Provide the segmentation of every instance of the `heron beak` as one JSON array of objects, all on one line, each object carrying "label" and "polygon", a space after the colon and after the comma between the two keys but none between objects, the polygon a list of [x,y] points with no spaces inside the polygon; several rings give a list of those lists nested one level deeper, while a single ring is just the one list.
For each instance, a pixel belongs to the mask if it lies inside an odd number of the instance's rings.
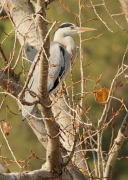
[{"label": "heron beak", "polygon": [[85,27],[80,27],[80,30],[85,31],[93,31],[98,29]]},{"label": "heron beak", "polygon": [[84,32],[87,31],[91,31],[98,30],[94,28],[82,27],[77,27],[78,33]]}]

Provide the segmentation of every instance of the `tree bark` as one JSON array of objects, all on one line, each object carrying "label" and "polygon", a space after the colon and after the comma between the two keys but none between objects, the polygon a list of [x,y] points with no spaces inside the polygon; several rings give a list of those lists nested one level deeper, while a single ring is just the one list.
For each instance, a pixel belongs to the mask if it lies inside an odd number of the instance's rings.
[{"label": "tree bark", "polygon": [[115,140],[113,145],[108,154],[108,159],[107,161],[105,170],[104,175],[104,180],[111,180],[112,178],[112,174],[114,169],[114,165],[117,157],[122,146],[124,142],[127,138],[128,124],[128,112],[125,117],[124,118],[124,119],[120,128],[117,136]]},{"label": "tree bark", "polygon": [[[64,148],[69,151],[69,156],[74,143],[74,132],[72,118],[70,114],[69,108],[67,107],[67,103],[66,96],[60,97],[52,108],[53,114],[52,114],[50,106],[51,102],[48,97],[47,88],[46,83],[47,85],[48,63],[46,57],[44,54],[43,49],[44,48],[43,43],[46,45],[45,51],[48,58],[49,44],[49,39],[45,42],[42,42],[46,36],[47,32],[47,25],[45,21],[43,23],[45,27],[42,27],[42,19],[37,19],[33,9],[32,5],[29,1],[19,0],[16,1],[12,0],[6,0],[6,3],[4,4],[3,0],[1,0],[1,4],[2,4],[10,19],[17,34],[17,38],[18,38],[21,45],[24,49],[26,56],[28,60],[33,61],[40,50],[42,50],[40,59],[39,80],[39,96],[41,107],[41,112],[43,112],[43,120],[45,121],[40,120],[36,120],[30,116],[28,122],[40,141],[47,149],[47,163],[42,167],[48,169],[46,170],[50,170],[59,172],[61,167],[60,147],[59,138],[59,133],[61,133],[61,142]],[[40,18],[40,15],[46,15],[41,13],[42,9],[37,9]],[[40,24],[39,31],[37,34],[38,29],[36,24]],[[81,168],[85,169],[85,164],[83,164]],[[61,131],[60,130],[58,124],[60,125]],[[40,30],[43,28],[43,32]],[[43,7],[40,3],[40,6]],[[35,112],[37,111],[35,108]],[[58,113],[59,111],[59,115],[57,115]],[[44,1],[40,2],[43,3]],[[50,1],[47,2],[50,3]]]}]

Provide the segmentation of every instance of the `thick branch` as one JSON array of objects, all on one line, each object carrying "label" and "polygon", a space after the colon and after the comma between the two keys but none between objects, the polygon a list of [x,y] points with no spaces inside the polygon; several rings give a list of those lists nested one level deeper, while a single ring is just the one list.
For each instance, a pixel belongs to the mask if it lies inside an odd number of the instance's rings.
[{"label": "thick branch", "polygon": [[6,0],[6,3],[4,5],[4,3],[5,1],[1,0],[0,0],[1,4],[5,6],[4,7],[5,10],[9,17],[11,22],[12,22],[15,32],[16,31],[18,39],[22,47],[24,47],[25,52],[27,57],[30,61],[33,61],[36,55],[40,48],[40,42],[38,41],[39,39],[34,21],[33,22],[34,18],[33,16],[34,12],[32,4],[28,1],[20,0],[15,1],[11,0]]},{"label": "thick branch", "polygon": [[122,6],[122,9],[125,14],[125,17],[128,23],[128,9],[127,11],[128,5],[128,0],[119,0]]},{"label": "thick branch", "polygon": [[15,180],[13,179],[17,180],[21,179],[22,180],[27,180],[25,179],[30,180],[34,180],[38,179],[45,180],[60,180],[61,178],[53,176],[53,174],[44,170],[36,170],[31,172],[27,172],[11,173],[7,173],[9,174],[3,173],[5,174],[0,174],[0,179],[5,180]]},{"label": "thick branch", "polygon": [[[33,9],[31,5],[28,1],[20,0],[15,1],[11,0],[7,0],[9,1],[6,1],[5,6],[4,5],[5,10],[9,16],[12,23],[17,32],[17,36],[21,44],[21,46],[24,46],[26,55],[29,60],[34,60],[35,57],[37,53],[40,49],[43,42],[39,37],[38,33],[37,32],[37,24],[35,24],[36,20],[35,22],[33,15],[32,14],[34,13]],[[36,120],[33,118],[29,118],[28,121],[29,124],[35,133],[41,143],[46,147],[47,145],[47,141],[46,132],[43,121],[41,120],[42,119],[34,121]],[[17,85],[11,81],[10,80],[9,87],[9,92],[17,97],[18,94],[21,89],[21,87],[17,87]],[[9,81],[7,76],[5,77],[2,76],[0,83],[0,86],[4,89],[6,90],[7,89],[7,85]],[[34,116],[41,118],[38,111],[38,113]],[[48,45],[47,50],[47,55],[48,53],[49,47]],[[35,114],[37,111],[37,107],[35,110]],[[2,5],[4,2],[1,0]],[[46,83],[44,83],[45,85],[46,88]],[[44,70],[40,72],[42,73]],[[55,130],[55,134],[57,133]],[[58,130],[58,125],[57,128]],[[26,10],[27,8],[27,12]]]},{"label": "thick branch", "polygon": [[[74,144],[75,132],[73,122],[73,118],[71,114],[71,111],[68,106],[68,99],[66,94],[63,94],[62,96],[58,98],[57,102],[52,106],[52,110],[57,121],[60,126],[61,132],[61,136],[62,138],[60,140],[64,148],[67,150],[66,153],[69,152],[71,152],[72,149]],[[86,169],[86,165],[84,161],[83,157],[80,151],[78,151],[82,148],[79,146],[78,145],[76,149],[75,147],[75,152],[77,149],[78,153],[75,154],[73,158],[74,160],[75,165],[79,168],[84,169]],[[80,141],[77,135],[77,140],[76,144],[79,144]],[[51,100],[54,102],[55,100],[55,98]],[[70,153],[67,154],[70,155]]]},{"label": "thick branch", "polygon": [[17,97],[22,88],[22,87],[21,83],[17,83],[14,81],[10,79],[9,80],[6,73],[0,73],[0,88],[1,88],[8,91],[8,92],[16,97]]},{"label": "thick branch", "polygon": [[120,128],[116,139],[115,140],[115,141],[112,147],[109,152],[108,157],[108,158],[104,174],[104,180],[111,180],[114,167],[115,162],[120,150],[124,142],[127,138],[127,134],[126,136],[128,129],[128,112],[124,118],[123,122]]},{"label": "thick branch", "polygon": [[63,174],[59,176],[55,175],[53,175],[53,173],[43,170],[37,170],[30,172],[26,172],[12,173],[8,173],[0,174],[0,179],[5,180],[20,180],[18,179],[23,180],[40,180],[38,179],[43,180],[67,180],[65,179],[72,180],[87,180],[83,174],[77,169],[73,167],[68,166],[67,168],[63,169]]},{"label": "thick branch", "polygon": [[38,95],[40,100],[40,104],[41,104],[40,108],[42,115],[44,118],[43,120],[45,124],[46,129],[48,136],[47,154],[46,161],[46,165],[45,163],[46,168],[50,170],[51,171],[60,172],[61,166],[61,156],[60,152],[59,131],[59,127],[55,120],[51,110],[50,104],[51,104],[47,90],[48,69],[49,47],[50,49],[49,36],[46,39],[46,36],[48,32],[47,25],[48,25],[46,21],[43,19],[46,17],[45,14],[45,1],[38,0],[37,5],[37,10],[39,15],[37,15],[37,19],[39,34],[40,39],[42,43],[42,52],[40,58],[39,67],[38,86]]},{"label": "thick branch", "polygon": [[57,0],[45,0],[45,1],[47,4],[48,5]]},{"label": "thick branch", "polygon": [[[21,0],[13,1],[15,0],[6,0],[6,2],[5,9],[10,18],[15,29],[17,33],[17,36],[20,42],[21,46],[25,48],[25,52],[28,59],[32,61],[34,60],[38,52],[42,49],[42,54],[40,59],[39,82],[39,95],[41,107],[41,111],[43,112],[43,116],[45,124],[45,128],[47,129],[48,142],[47,151],[47,160],[46,167],[49,167],[50,170],[57,170],[61,168],[60,164],[61,164],[60,152],[59,135],[59,127],[53,117],[53,115],[49,106],[51,102],[50,101],[48,97],[46,82],[47,82],[48,67],[48,63],[45,55],[46,53],[48,57],[49,56],[48,51],[49,53],[49,39],[46,39],[45,46],[45,50],[43,49],[44,47],[43,41],[45,38],[47,31],[47,25],[45,21],[45,12],[43,13],[41,7],[45,8],[45,3],[42,1],[43,4],[39,4],[38,14],[39,22],[35,17],[31,4],[27,1]],[[58,122],[61,126],[63,130],[62,133],[65,137],[62,142],[62,144],[66,145],[66,150],[71,150],[73,145],[73,141],[74,135],[72,121],[71,119],[69,110],[65,102],[60,100],[58,104],[60,103],[61,104],[59,118],[58,116],[59,121]],[[34,121],[34,118],[32,118],[32,122],[28,120],[30,125],[34,131],[38,138],[38,139],[43,142],[44,138],[42,138],[47,133],[44,129],[44,125],[43,121],[39,120]],[[37,33],[37,24],[39,25],[39,33]],[[1,0],[1,3],[3,3],[3,0]],[[43,14],[43,20],[41,17]],[[44,31],[40,31],[41,29]],[[43,132],[45,133],[41,133],[41,131]],[[39,129],[40,126],[41,128]],[[70,136],[70,141],[69,139]],[[41,122],[41,126],[40,125]],[[40,139],[41,136],[41,140]]]}]

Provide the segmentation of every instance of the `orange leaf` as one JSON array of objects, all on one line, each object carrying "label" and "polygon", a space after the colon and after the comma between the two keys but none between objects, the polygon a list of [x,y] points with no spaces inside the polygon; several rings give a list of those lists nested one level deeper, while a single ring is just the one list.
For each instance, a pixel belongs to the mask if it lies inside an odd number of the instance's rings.
[{"label": "orange leaf", "polygon": [[95,91],[94,94],[96,101],[98,101],[100,103],[105,103],[107,100],[109,92],[109,89],[105,88],[101,88],[101,89]]},{"label": "orange leaf", "polygon": [[9,130],[11,127],[9,122],[4,122],[3,124],[3,128],[4,134],[8,136],[9,134]]}]

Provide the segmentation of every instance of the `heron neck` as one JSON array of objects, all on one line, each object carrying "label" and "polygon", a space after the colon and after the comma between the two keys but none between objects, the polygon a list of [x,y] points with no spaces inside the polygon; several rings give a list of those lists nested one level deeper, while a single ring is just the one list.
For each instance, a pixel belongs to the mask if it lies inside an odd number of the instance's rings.
[{"label": "heron neck", "polygon": [[54,40],[55,41],[56,41],[63,45],[71,57],[71,55],[73,55],[72,60],[73,58],[73,62],[76,57],[76,45],[74,40],[71,36],[61,37],[56,37],[55,35]]},{"label": "heron neck", "polygon": [[64,45],[69,53],[71,54],[75,49],[76,51],[76,45],[74,39],[70,36],[66,36],[64,39]]}]

